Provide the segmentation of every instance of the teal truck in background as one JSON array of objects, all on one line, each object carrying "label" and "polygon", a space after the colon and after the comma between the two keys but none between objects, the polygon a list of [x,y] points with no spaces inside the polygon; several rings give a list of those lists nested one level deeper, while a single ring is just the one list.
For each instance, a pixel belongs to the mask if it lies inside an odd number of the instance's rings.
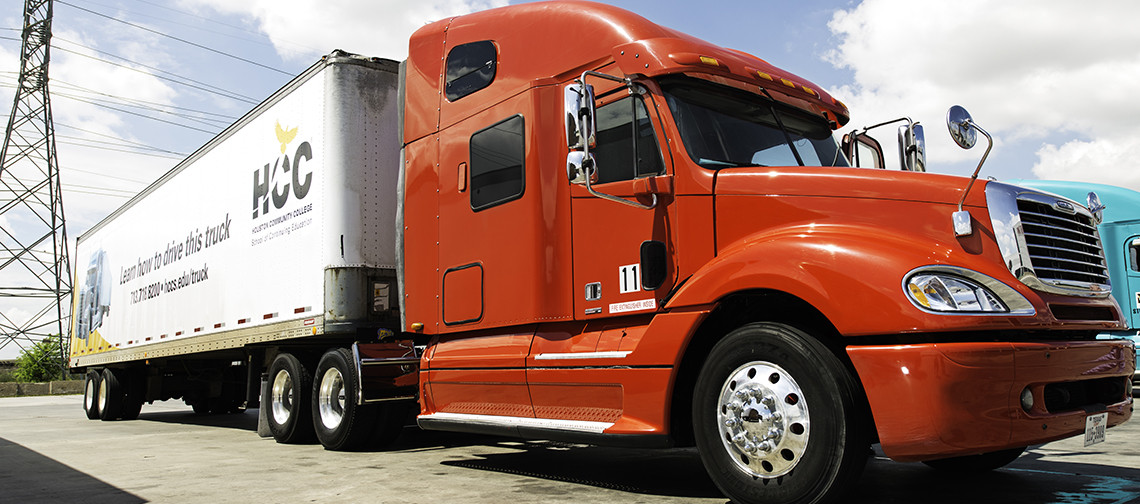
[{"label": "teal truck in background", "polygon": [[[1140,349],[1140,192],[1110,185],[1082,182],[1047,180],[1013,180],[1008,183],[1050,192],[1089,206],[1095,206],[1095,202],[1089,203],[1089,192],[1095,193],[1101,204],[1105,206],[1102,220],[1098,227],[1109,271],[1113,295],[1125,315],[1128,326],[1127,330],[1106,332],[1101,337],[1130,338]],[[1133,376],[1133,396],[1140,396],[1140,371],[1140,369]]]}]

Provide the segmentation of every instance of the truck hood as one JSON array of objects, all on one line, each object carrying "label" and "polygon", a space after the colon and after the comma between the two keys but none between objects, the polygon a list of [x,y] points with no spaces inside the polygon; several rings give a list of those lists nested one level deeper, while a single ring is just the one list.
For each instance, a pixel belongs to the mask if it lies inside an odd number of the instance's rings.
[{"label": "truck hood", "polygon": [[[718,195],[729,195],[806,196],[892,200],[957,205],[970,180],[966,177],[949,175],[861,168],[813,167],[742,167],[722,169],[717,172],[714,193]],[[975,181],[966,202],[966,206],[985,207],[985,180]]]}]

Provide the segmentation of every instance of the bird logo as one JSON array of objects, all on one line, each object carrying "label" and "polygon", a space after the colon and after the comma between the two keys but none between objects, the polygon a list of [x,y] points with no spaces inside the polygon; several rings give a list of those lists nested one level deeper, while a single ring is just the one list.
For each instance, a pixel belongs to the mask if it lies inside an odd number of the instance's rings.
[{"label": "bird logo", "polygon": [[278,120],[275,126],[276,139],[281,143],[281,153],[285,153],[287,144],[295,138],[297,133],[297,127],[290,129],[283,129]]}]

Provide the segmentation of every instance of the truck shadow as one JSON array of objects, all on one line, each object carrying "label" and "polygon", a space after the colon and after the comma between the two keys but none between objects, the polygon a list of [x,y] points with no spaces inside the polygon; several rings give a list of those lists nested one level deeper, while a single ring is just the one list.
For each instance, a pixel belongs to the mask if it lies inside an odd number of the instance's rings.
[{"label": "truck shadow", "polygon": [[[891,461],[876,451],[869,460],[862,478],[842,502],[853,504],[891,503],[958,504],[980,499],[985,502],[1016,502],[1104,504],[1140,503],[1140,476],[1133,469],[1104,465],[1058,462],[1054,453],[1051,461],[1041,461],[1042,455],[1030,451],[1005,468],[986,473],[961,475],[937,471],[919,463],[902,463]],[[637,494],[690,498],[724,498],[706,474],[694,449],[649,450],[620,449],[537,441],[497,440],[495,446],[514,448],[518,451],[476,454],[480,458],[440,462],[451,467],[514,474],[538,479],[592,486]],[[534,484],[533,492],[540,493],[544,485]]]},{"label": "truck shadow", "polygon": [[[636,494],[696,499],[724,499],[706,474],[695,450],[689,448],[662,450],[615,448],[445,432],[422,431],[409,424],[395,444],[384,449],[364,450],[375,452],[422,452],[462,448],[475,455],[439,463],[460,470],[490,471],[533,478],[527,492],[538,496],[545,492],[561,494],[565,491],[542,481],[569,483]],[[888,460],[876,447],[860,480],[842,502],[853,504],[891,503],[958,504],[983,498],[987,502],[1016,502],[1104,504],[1140,503],[1140,476],[1126,464],[1106,459],[1104,465],[1064,461],[1065,453],[1050,452],[1048,461],[1032,449],[1010,465],[988,473],[960,475],[937,471],[918,463],[901,463]],[[196,415],[190,411],[161,411],[141,414],[139,420],[244,430],[257,432],[258,410],[252,409],[243,413],[226,415]],[[0,486],[11,487],[4,478],[0,476]],[[1086,450],[1076,455],[1088,456]],[[140,502],[111,500],[105,502]]]},{"label": "truck shadow", "polygon": [[0,437],[0,501],[17,503],[36,502],[81,502],[95,504],[130,504],[147,502],[146,500],[16,443]]},{"label": "truck shadow", "polygon": [[149,421],[174,424],[191,425],[244,430],[256,432],[258,424],[258,409],[249,409],[241,413],[225,414],[211,414],[199,415],[189,409],[173,411],[154,411],[148,412],[145,406],[137,419],[141,421]]}]

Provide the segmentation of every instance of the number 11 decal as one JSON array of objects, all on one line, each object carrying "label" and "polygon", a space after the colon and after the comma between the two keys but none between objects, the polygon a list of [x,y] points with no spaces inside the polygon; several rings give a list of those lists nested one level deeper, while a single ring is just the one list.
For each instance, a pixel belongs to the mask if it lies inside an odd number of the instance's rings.
[{"label": "number 11 decal", "polygon": [[632,265],[621,266],[619,270],[619,276],[620,294],[642,291],[641,286],[639,268],[639,264],[630,264]]}]

